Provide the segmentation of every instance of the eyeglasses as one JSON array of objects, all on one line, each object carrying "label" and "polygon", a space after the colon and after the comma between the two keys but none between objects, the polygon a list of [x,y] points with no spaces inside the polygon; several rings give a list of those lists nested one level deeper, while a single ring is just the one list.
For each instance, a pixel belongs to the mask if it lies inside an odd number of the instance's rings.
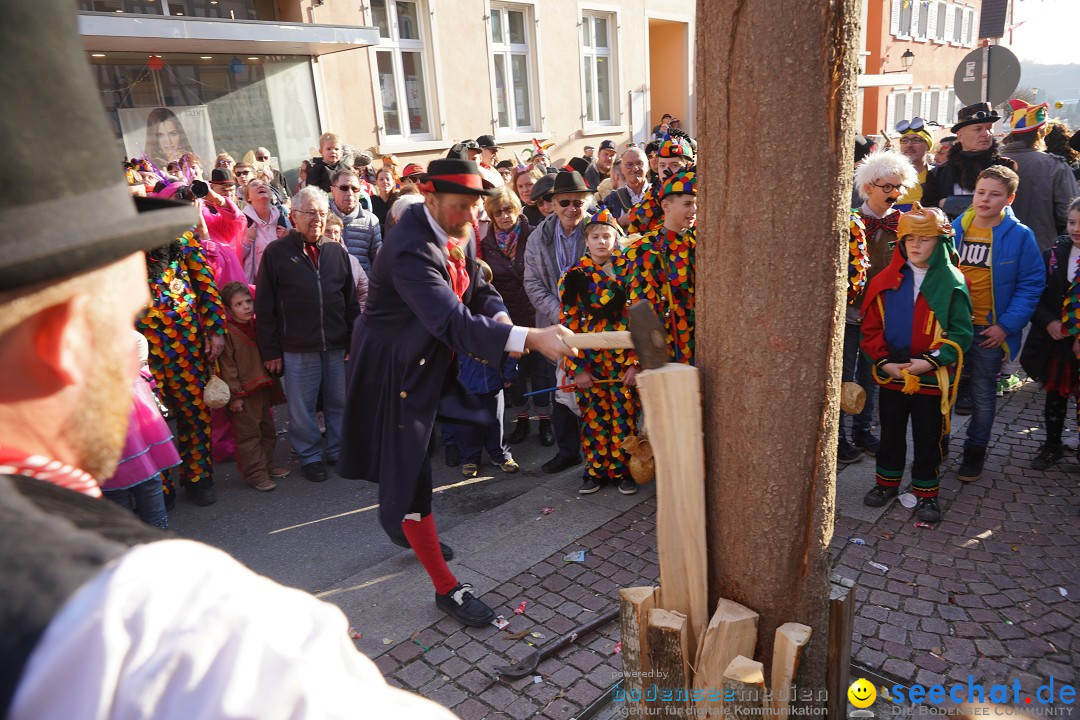
[{"label": "eyeglasses", "polygon": [[268,161],[270,160],[270,156],[268,155],[257,155],[256,158],[259,161]]},{"label": "eyeglasses", "polygon": [[361,188],[357,186],[345,185],[339,185],[334,187],[341,192],[348,192],[359,193],[361,190]]},{"label": "eyeglasses", "polygon": [[575,208],[581,208],[585,203],[585,201],[581,199],[562,199],[558,201],[560,207],[566,208],[573,204]]},{"label": "eyeglasses", "polygon": [[910,131],[913,132],[917,132],[925,128],[927,123],[922,117],[916,117],[909,120],[903,120],[896,124],[895,128],[897,132],[902,134]]},{"label": "eyeglasses", "polygon": [[899,142],[903,145],[906,145],[920,143],[926,144],[925,138],[918,136],[909,136],[907,137],[902,137]]},{"label": "eyeglasses", "polygon": [[888,194],[894,191],[903,189],[903,184],[895,184],[883,183],[885,184],[870,183],[875,187],[881,189],[884,193]]},{"label": "eyeglasses", "polygon": [[504,207],[497,210],[494,214],[495,218],[504,215],[511,215],[515,212],[514,208],[510,207]]},{"label": "eyeglasses", "polygon": [[229,160],[222,160],[218,161],[217,166],[222,167],[226,167],[235,163],[235,161]]},{"label": "eyeglasses", "polygon": [[329,215],[328,211],[301,210],[295,210],[296,213],[315,216],[319,219],[325,220]]}]

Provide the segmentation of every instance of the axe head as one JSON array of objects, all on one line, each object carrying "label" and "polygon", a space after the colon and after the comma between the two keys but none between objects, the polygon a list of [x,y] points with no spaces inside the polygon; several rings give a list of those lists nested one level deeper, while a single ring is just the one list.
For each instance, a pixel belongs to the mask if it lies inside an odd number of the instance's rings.
[{"label": "axe head", "polygon": [[629,308],[629,324],[632,342],[640,364],[644,370],[660,368],[669,362],[669,356],[667,344],[666,330],[649,303],[643,300],[635,303]]}]

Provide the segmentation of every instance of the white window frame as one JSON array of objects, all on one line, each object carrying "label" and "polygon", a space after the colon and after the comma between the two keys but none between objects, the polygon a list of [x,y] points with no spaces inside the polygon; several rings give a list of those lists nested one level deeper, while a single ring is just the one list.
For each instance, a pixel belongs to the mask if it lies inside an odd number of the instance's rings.
[{"label": "white window frame", "polygon": [[[489,56],[489,70],[491,81],[492,125],[496,136],[508,138],[522,133],[536,133],[541,127],[538,67],[536,50],[537,42],[535,7],[532,3],[493,1],[487,7]],[[526,59],[527,87],[530,110],[530,124],[517,126],[513,93],[511,57],[522,53]],[[503,13],[504,38],[509,38],[509,30],[506,22],[510,11],[521,12],[524,18],[525,44],[498,43],[491,37],[495,13]],[[505,56],[503,81],[507,94],[507,104],[508,126],[500,126],[498,114],[498,88],[496,80],[495,55]]]},{"label": "white window frame", "polygon": [[[927,0],[912,0],[912,18],[911,37],[913,41],[925,42],[927,39],[930,8]],[[921,29],[924,19],[927,24],[927,32]]]},{"label": "white window frame", "polygon": [[936,43],[943,44],[947,43],[947,39],[946,32],[949,14],[949,10],[948,3],[943,0],[937,0],[934,7],[933,18],[934,31],[931,35],[932,40]]},{"label": "white window frame", "polygon": [[[912,119],[917,116],[925,118],[922,111],[923,111],[924,98],[926,97],[926,93],[921,90],[913,90],[910,94],[909,113],[910,114],[900,119]],[[918,111],[916,111],[916,104],[918,107]]]},{"label": "white window frame", "polygon": [[[948,28],[951,31],[948,38],[949,45],[959,46],[963,44],[963,30],[964,10],[963,6],[954,4],[950,6],[950,10],[952,21]],[[960,17],[960,24],[959,29],[956,25],[956,16],[959,11]]]},{"label": "white window frame", "polygon": [[968,7],[965,13],[965,25],[964,44],[968,47],[974,47],[975,43],[975,36],[977,33],[977,29],[975,26],[975,12],[974,8]]},{"label": "white window frame", "polygon": [[[890,20],[890,31],[893,36],[902,39],[913,39],[914,33],[915,5],[919,0],[892,0]],[[901,19],[906,9],[908,13],[908,25],[906,29],[901,27]],[[904,8],[905,1],[908,2],[908,7]]]},{"label": "white window frame", "polygon": [[[617,8],[606,6],[582,5],[579,9],[579,21],[577,28],[580,51],[581,103],[581,122],[584,129],[616,128],[620,125],[621,113],[618,50],[618,33],[619,21]],[[595,79],[586,76],[586,57],[592,57],[595,70],[597,57],[608,57],[609,77],[609,104],[610,118],[606,120],[589,120],[589,114],[587,86]],[[595,18],[606,19],[608,31],[608,47],[604,49],[586,46],[583,34],[583,27],[589,20]],[[599,110],[598,95],[594,84],[591,89],[597,115]],[[594,33],[590,33],[590,38],[595,38]]]},{"label": "white window frame", "polygon": [[[416,5],[419,39],[400,39],[397,8],[397,0],[385,0],[387,8],[387,18],[390,28],[390,38],[380,37],[379,44],[369,47],[369,61],[373,77],[372,88],[380,152],[390,151],[390,147],[405,144],[416,149],[429,149],[415,143],[438,144],[439,135],[436,131],[440,126],[438,109],[436,105],[436,78],[430,54],[434,49],[434,42],[426,46],[426,41],[431,41],[433,24],[428,13],[428,0],[408,0]],[[402,52],[417,52],[420,58],[424,84],[424,105],[426,109],[428,131],[421,133],[413,132],[410,128]],[[392,134],[387,131],[383,112],[381,83],[378,67],[378,55],[379,51],[391,53],[401,133]],[[367,6],[370,25],[376,26],[373,7],[369,2]]]}]

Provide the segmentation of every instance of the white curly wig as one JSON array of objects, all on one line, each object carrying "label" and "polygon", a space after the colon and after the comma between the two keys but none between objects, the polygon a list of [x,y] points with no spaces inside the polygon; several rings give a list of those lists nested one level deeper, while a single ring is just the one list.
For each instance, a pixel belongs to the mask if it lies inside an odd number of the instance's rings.
[{"label": "white curly wig", "polygon": [[855,167],[855,186],[861,198],[865,200],[869,197],[870,192],[869,187],[887,177],[899,176],[904,190],[912,189],[918,182],[918,174],[911,162],[901,153],[891,150],[873,152],[868,155]]}]

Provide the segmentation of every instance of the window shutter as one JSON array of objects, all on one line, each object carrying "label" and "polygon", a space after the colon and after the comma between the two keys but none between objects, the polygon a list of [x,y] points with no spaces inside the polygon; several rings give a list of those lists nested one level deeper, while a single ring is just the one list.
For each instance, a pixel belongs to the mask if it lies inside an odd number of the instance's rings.
[{"label": "window shutter", "polygon": [[925,37],[929,39],[936,39],[937,35],[937,25],[938,3],[933,3],[924,8],[924,12],[927,13],[927,29]]},{"label": "window shutter", "polygon": [[945,33],[944,42],[949,43],[953,42],[954,30],[954,9],[951,4],[947,6],[946,12]]},{"label": "window shutter", "polygon": [[917,38],[921,35],[919,33],[920,19],[923,11],[922,4],[922,0],[911,0],[911,29],[909,35],[913,38]]},{"label": "window shutter", "polygon": [[970,8],[969,7],[967,19],[968,22],[966,38],[966,44],[970,47],[974,47],[975,25],[975,10]]},{"label": "window shutter", "polygon": [[890,21],[890,33],[895,36],[899,31],[899,24],[902,0],[892,0],[891,16]]},{"label": "window shutter", "polygon": [[885,127],[886,131],[890,130],[895,126],[896,94],[888,94],[886,102],[886,108]]},{"label": "window shutter", "polygon": [[909,118],[912,119],[917,116],[922,117],[923,103],[923,94],[920,90],[911,94],[912,102]]}]

